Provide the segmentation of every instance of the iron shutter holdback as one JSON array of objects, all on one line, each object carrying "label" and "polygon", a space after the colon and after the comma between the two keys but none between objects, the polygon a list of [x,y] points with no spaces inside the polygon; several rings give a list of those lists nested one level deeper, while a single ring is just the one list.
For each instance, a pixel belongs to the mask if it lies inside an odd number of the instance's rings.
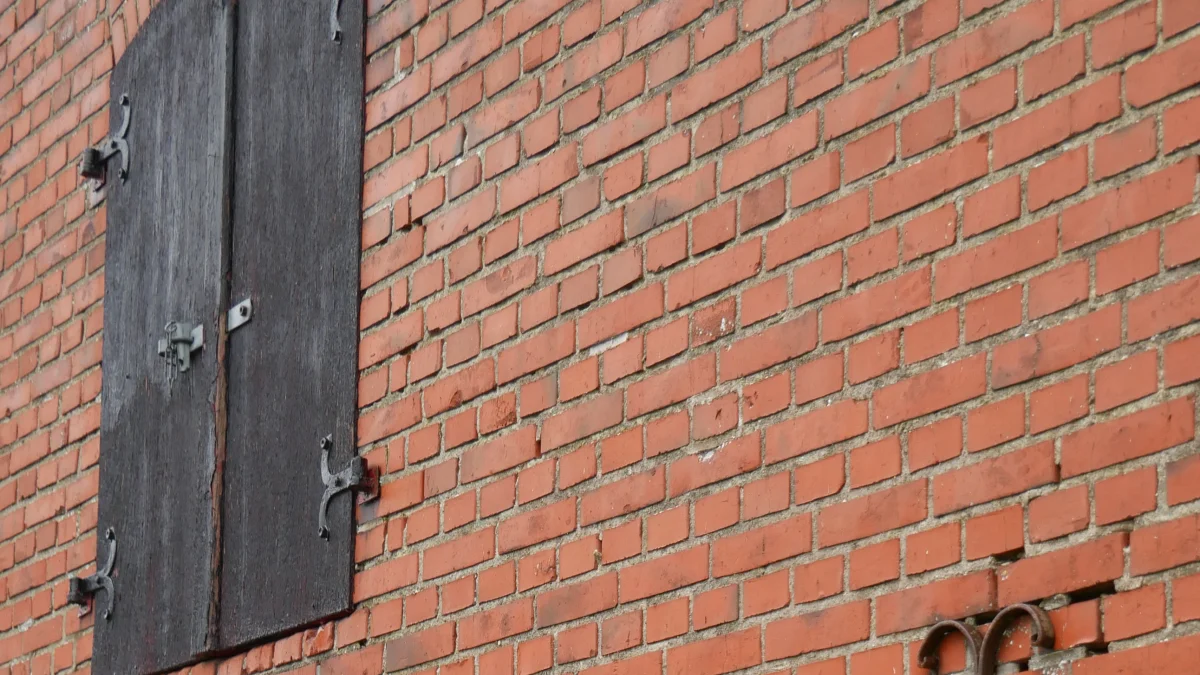
[{"label": "iron shutter holdback", "polygon": [[114,134],[105,139],[99,146],[85,149],[82,155],[79,168],[80,174],[85,178],[103,182],[105,178],[107,162],[119,153],[121,157],[121,167],[118,171],[118,176],[123,183],[129,176],[129,148],[125,138],[129,129],[131,116],[130,107],[130,99],[128,94],[122,94],[120,99],[123,115],[123,119],[120,129]]},{"label": "iron shutter holdback", "polygon": [[359,503],[365,503],[378,497],[378,478],[375,470],[368,468],[364,459],[360,456],[355,455],[344,469],[335,474],[329,470],[329,456],[333,444],[331,434],[320,441],[321,459],[321,478],[325,487],[319,507],[318,534],[322,539],[329,540],[327,517],[328,505],[333,497],[345,491],[352,491],[359,494]]},{"label": "iron shutter holdback", "polygon": [[80,615],[86,615],[90,609],[91,601],[100,590],[105,590],[107,599],[107,605],[101,613],[101,617],[106,621],[111,621],[115,595],[114,584],[111,577],[117,552],[117,544],[115,530],[110,526],[105,533],[105,538],[109,543],[109,551],[107,560],[103,567],[94,574],[84,578],[70,577],[67,601],[71,604],[75,604],[81,607]]}]

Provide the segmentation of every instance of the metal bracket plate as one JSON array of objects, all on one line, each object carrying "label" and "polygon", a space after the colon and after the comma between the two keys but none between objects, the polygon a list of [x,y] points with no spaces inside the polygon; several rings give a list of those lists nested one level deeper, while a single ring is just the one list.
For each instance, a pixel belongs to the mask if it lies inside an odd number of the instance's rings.
[{"label": "metal bracket plate", "polygon": [[231,332],[251,321],[253,310],[251,298],[246,298],[230,309],[227,315],[227,332]]},{"label": "metal bracket plate", "polygon": [[111,621],[115,595],[114,585],[111,577],[117,552],[117,542],[114,528],[110,527],[106,530],[105,538],[109,543],[109,549],[108,558],[104,566],[95,574],[84,578],[70,577],[67,600],[71,604],[75,604],[81,607],[80,616],[86,615],[90,611],[93,598],[101,589],[107,593],[108,604],[100,614],[105,621]]},{"label": "metal bracket plate", "polygon": [[335,43],[340,43],[342,38],[342,30],[339,19],[341,0],[331,0],[330,19],[330,28],[331,40]]},{"label": "metal bracket plate", "polygon": [[334,475],[329,468],[329,455],[332,448],[332,436],[327,436],[320,441],[321,459],[321,478],[325,487],[319,507],[318,534],[322,539],[329,539],[329,532],[327,520],[327,509],[332,497],[346,491],[358,492],[360,504],[378,498],[378,476],[376,471],[367,467],[364,459],[360,456],[353,457],[346,467]]}]

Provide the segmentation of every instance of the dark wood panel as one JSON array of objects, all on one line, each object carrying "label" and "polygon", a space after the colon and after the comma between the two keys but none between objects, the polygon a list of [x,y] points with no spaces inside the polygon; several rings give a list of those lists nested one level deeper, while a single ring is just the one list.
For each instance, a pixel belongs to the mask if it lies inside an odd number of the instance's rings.
[{"label": "dark wood panel", "polygon": [[[116,597],[111,620],[96,619],[93,673],[100,675],[156,672],[188,662],[209,648],[217,546],[214,489],[221,451],[217,423],[224,385],[218,354],[227,246],[226,171],[231,11],[221,0],[177,0],[157,5],[111,74],[111,127],[121,127],[121,94],[130,95],[130,175],[124,184],[116,175],[117,161],[109,165],[107,204],[99,532],[114,527],[119,545],[114,574]],[[169,320],[203,324],[206,345],[194,356],[189,370],[170,378],[156,348]],[[100,535],[98,561],[107,559],[107,544]]]},{"label": "dark wood panel", "polygon": [[363,118],[362,0],[342,0],[340,16],[343,33],[340,44],[330,40],[330,0],[289,1],[286,12],[270,1],[239,2],[236,75],[234,200],[232,235],[232,301],[250,297],[254,305],[252,322],[230,334],[228,447],[223,504],[221,603],[221,645],[227,649],[309,624],[349,610],[353,559],[353,496],[343,492],[329,507],[330,538],[323,541],[316,532],[321,493],[319,439],[332,433],[334,440],[332,469],[342,468],[354,452],[359,247]]}]

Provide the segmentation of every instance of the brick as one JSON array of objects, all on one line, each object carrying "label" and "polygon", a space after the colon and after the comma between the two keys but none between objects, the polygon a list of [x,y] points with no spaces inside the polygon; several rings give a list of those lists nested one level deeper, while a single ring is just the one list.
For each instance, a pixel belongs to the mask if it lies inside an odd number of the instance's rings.
[{"label": "brick", "polygon": [[1196,159],[1190,158],[1165,169],[1123,185],[1065,210],[1062,219],[1062,244],[1064,249],[1073,249],[1101,238],[1156,218],[1191,202],[1197,167]]},{"label": "brick", "polygon": [[635,511],[646,506],[662,501],[665,497],[665,473],[662,467],[658,468],[611,482],[590,492],[583,497],[581,502],[580,521],[581,526],[586,526]]},{"label": "brick", "polygon": [[831,546],[867,537],[920,521],[926,517],[926,484],[924,480],[916,480],[899,486],[880,491],[827,507],[821,511],[818,517],[818,542],[821,547]]},{"label": "brick", "polygon": [[1006,387],[1061,370],[1116,348],[1120,345],[1120,307],[1115,304],[1103,309],[998,347],[993,353],[992,368],[992,385],[997,388]]},{"label": "brick", "polygon": [[688,117],[714,103],[727,97],[762,77],[762,41],[756,41],[675,86],[671,91],[671,122],[675,123]]},{"label": "brick", "polygon": [[984,25],[972,32],[958,38],[939,49],[936,56],[936,82],[941,86],[966,76],[1002,59],[1047,36],[1052,32],[1054,23],[1054,4],[1049,0],[1034,0],[1019,9]]},{"label": "brick", "polygon": [[1194,38],[1165,51],[1161,51],[1147,59],[1126,69],[1129,86],[1126,95],[1129,103],[1137,107],[1142,107],[1200,82],[1200,39]]},{"label": "brick", "polygon": [[1088,376],[1084,374],[1037,391],[1030,395],[1030,431],[1035,434],[1062,425],[1087,415],[1089,406]]},{"label": "brick", "polygon": [[1107,178],[1154,159],[1157,152],[1158,141],[1155,120],[1147,119],[1113,132],[1095,140],[1095,173],[1097,179]]},{"label": "brick", "polygon": [[916,363],[942,354],[956,347],[959,340],[959,312],[951,310],[918,322],[904,329],[904,350],[906,363]]},{"label": "brick", "polygon": [[384,643],[383,667],[389,671],[408,668],[450,655],[454,650],[456,625],[453,621],[414,633],[410,633]]},{"label": "brick", "polygon": [[1066,478],[1159,452],[1193,439],[1195,435],[1194,422],[1194,401],[1190,398],[1179,398],[1172,401],[1107,422],[1099,423],[1064,437],[1062,441],[1061,456],[1062,476]]},{"label": "brick", "polygon": [[892,280],[859,290],[856,294],[829,304],[823,311],[822,338],[825,342],[835,341],[857,334],[928,306],[930,302],[931,272],[929,266]]},{"label": "brick", "polygon": [[1162,121],[1163,127],[1163,152],[1172,152],[1200,141],[1200,125],[1196,124],[1200,116],[1200,99],[1195,97],[1168,108],[1164,113]]},{"label": "brick", "polygon": [[1023,550],[1024,546],[1024,512],[1021,506],[1017,505],[972,518],[966,522],[965,553],[968,561]]},{"label": "brick", "polygon": [[1038,486],[1056,482],[1059,477],[1052,443],[1040,443],[936,476],[933,481],[933,507],[935,515],[942,515],[1004,497],[1021,493]]},{"label": "brick", "polygon": [[906,540],[905,574],[912,575],[945,567],[957,562],[961,559],[960,539],[962,526],[956,521],[921,532],[909,535]]},{"label": "brick", "polygon": [[727,153],[722,163],[720,189],[725,192],[770,170],[783,165],[811,151],[817,144],[817,114],[813,112],[798,118],[756,141]]},{"label": "brick", "polygon": [[715,182],[716,172],[714,164],[708,164],[686,176],[659,188],[653,193],[640,198],[628,205],[626,209],[626,236],[630,238],[643,234],[678,217],[715,198],[716,188]]},{"label": "brick", "polygon": [[771,270],[823,247],[846,238],[869,228],[869,194],[864,190],[857,193],[811,210],[797,218],[787,222],[769,232],[766,237],[765,268]]},{"label": "brick", "polygon": [[851,551],[849,557],[849,590],[857,590],[898,579],[900,574],[900,539],[891,539],[880,543],[857,548]]},{"label": "brick", "polygon": [[1095,408],[1097,412],[1106,411],[1124,404],[1153,394],[1158,389],[1157,356],[1156,351],[1147,351],[1125,358],[1120,362],[1101,368],[1096,372],[1095,387]]},{"label": "brick", "polygon": [[573,230],[549,243],[545,251],[543,262],[543,273],[553,274],[570,267],[620,243],[623,238],[623,211],[618,209],[600,217],[581,227]]},{"label": "brick", "polygon": [[988,162],[987,137],[981,136],[962,143],[876,182],[873,188],[875,199],[875,218],[879,220],[892,216],[986,175]]},{"label": "brick", "polygon": [[578,330],[578,348],[586,348],[613,337],[661,316],[663,312],[663,288],[661,284],[655,284],[623,296],[606,304],[589,311],[579,319]]},{"label": "brick", "polygon": [[763,661],[760,651],[761,628],[755,627],[671,648],[667,652],[667,675],[721,675],[757,665]]},{"label": "brick", "polygon": [[1088,298],[1090,282],[1090,269],[1087,261],[1077,261],[1039,275],[1030,280],[1028,307],[1030,318],[1039,318],[1062,310],[1075,305]]},{"label": "brick", "polygon": [[914,471],[948,461],[961,455],[963,431],[961,417],[955,416],[915,429],[908,434],[908,462],[910,471]]},{"label": "brick", "polygon": [[1084,146],[1064,153],[1053,159],[1030,170],[1027,185],[1027,202],[1030,210],[1038,210],[1048,205],[1077,193],[1086,187],[1088,180],[1088,148]]},{"label": "brick", "polygon": [[1031,542],[1040,542],[1063,536],[1087,528],[1090,518],[1090,506],[1087,486],[1080,486],[1061,490],[1035,498],[1029,502],[1029,529]]},{"label": "brick", "polygon": [[1021,393],[973,410],[968,413],[967,436],[967,447],[969,452],[978,452],[1015,439],[1023,435],[1025,431],[1025,397]]},{"label": "brick", "polygon": [[617,606],[617,573],[611,573],[573,584],[561,585],[538,594],[536,602],[537,627],[541,628],[556,625],[601,612]]},{"label": "brick", "polygon": [[662,129],[666,122],[666,96],[658,96],[638,107],[631,110],[596,128],[585,136],[583,144],[583,162],[585,166],[592,165],[625,149],[645,139]]},{"label": "brick", "polygon": [[[904,117],[901,124],[901,155],[906,158],[923,152],[950,140],[955,134],[955,103],[953,97],[947,96],[924,107]],[[944,2],[947,0],[933,0],[933,2]]]},{"label": "brick", "polygon": [[668,0],[646,8],[627,24],[625,32],[625,55],[628,56],[699,18],[706,10],[713,6],[712,0]]},{"label": "brick", "polygon": [[960,97],[959,110],[960,123],[963,128],[970,128],[995,118],[1014,109],[1017,102],[1017,77],[1016,70],[1010,68],[964,89]]},{"label": "brick", "polygon": [[1028,103],[1066,85],[1084,75],[1086,68],[1085,37],[1082,33],[1072,38],[1050,46],[1024,61],[1023,67],[1022,99]]},{"label": "brick", "polygon": [[792,188],[790,202],[791,207],[803,206],[835,190],[840,184],[840,155],[836,152],[831,152],[806,161],[791,173],[791,184]]},{"label": "brick", "polygon": [[864,401],[844,400],[826,407],[819,408],[800,416],[774,424],[766,430],[766,462],[770,464],[803,454],[861,435],[867,431],[868,406]]},{"label": "brick", "polygon": [[632,419],[661,408],[687,399],[712,387],[716,382],[716,360],[714,354],[695,358],[685,363],[635,383],[629,388],[627,415]]},{"label": "brick", "polygon": [[[1157,489],[1158,483],[1157,472],[1152,466],[1142,469],[1096,482],[1094,487],[1095,517],[1097,525],[1106,525],[1128,519],[1155,509],[1157,505]],[[1172,468],[1169,464],[1167,471],[1167,483],[1168,503],[1172,503]]]},{"label": "brick", "polygon": [[879,129],[848,144],[844,150],[845,165],[844,180],[849,183],[881,169],[893,162],[896,156],[896,125],[889,125]]},{"label": "brick", "polygon": [[740,534],[722,538],[713,547],[713,559],[712,576],[717,578],[760,568],[782,560],[798,556],[811,550],[811,516],[804,514]]},{"label": "brick", "polygon": [[668,485],[668,492],[671,497],[742,474],[750,472],[760,466],[760,453],[761,437],[757,432],[728,442],[716,449],[699,454],[693,454],[673,462],[670,467],[671,476]]},{"label": "brick", "polygon": [[743,338],[720,351],[719,381],[725,382],[741,378],[787,360],[796,358],[815,349],[817,342],[816,314],[808,313],[797,318],[768,328],[752,336]]},{"label": "brick", "polygon": [[872,403],[875,413],[875,424],[877,428],[882,428],[949,407],[983,394],[986,388],[986,361],[981,354],[915,376],[878,390],[873,394]]},{"label": "brick", "polygon": [[1120,577],[1124,570],[1124,550],[1128,537],[1124,532],[1110,535],[1079,545],[1024,559],[1003,567],[997,575],[996,591],[998,604],[1002,606],[1082,589]]},{"label": "brick", "polygon": [[867,18],[869,9],[867,0],[827,0],[813,11],[799,17],[777,29],[769,42],[767,52],[768,67],[773,69],[802,54],[826,42]]},{"label": "brick", "polygon": [[1021,214],[1021,179],[1015,176],[1011,178],[979,190],[964,200],[963,215],[963,236],[972,236],[989,230],[1016,219]]},{"label": "brick", "polygon": [[791,657],[865,640],[870,635],[870,602],[865,600],[835,606],[789,618],[777,620],[767,625],[765,631],[765,656],[768,661]]},{"label": "brick", "polygon": [[1120,112],[1120,77],[1113,75],[1047,104],[997,128],[994,133],[993,167],[998,168],[1006,167],[1059,144],[1071,137],[1116,117]]},{"label": "brick", "polygon": [[1052,259],[1057,255],[1056,236],[1056,218],[1048,218],[1007,235],[996,238],[982,245],[938,262],[934,269],[934,292],[936,300],[942,300],[994,281]]},{"label": "brick", "polygon": [[1189,658],[1200,646],[1200,637],[1193,635],[1138,648],[1134,648],[1111,654],[1083,659],[1072,664],[1072,672],[1076,675],[1118,675],[1122,673],[1153,672],[1165,675],[1183,675],[1194,666],[1189,662]]},{"label": "brick", "polygon": [[1106,640],[1118,640],[1131,638],[1165,628],[1166,624],[1166,607],[1165,584],[1159,583],[1103,598],[1104,633]]},{"label": "brick", "polygon": [[930,89],[930,59],[926,56],[904,66],[900,66],[884,75],[830,101],[826,109],[825,139],[829,140],[843,135],[876,119],[901,108],[924,96]]},{"label": "brick", "polygon": [[679,271],[671,275],[667,282],[667,310],[674,310],[720,291],[757,274],[761,267],[761,240],[751,239],[716,255],[708,258],[700,263]]},{"label": "brick", "polygon": [[619,571],[620,583],[619,599],[621,603],[631,602],[650,597],[702,582],[708,578],[709,572],[708,560],[709,552],[708,544],[695,547],[635,564]]},{"label": "brick", "polygon": [[944,619],[957,619],[993,610],[998,606],[998,596],[996,576],[990,569],[964,576],[952,578],[881,596],[876,601],[876,630],[879,635],[885,635],[932,624]]}]

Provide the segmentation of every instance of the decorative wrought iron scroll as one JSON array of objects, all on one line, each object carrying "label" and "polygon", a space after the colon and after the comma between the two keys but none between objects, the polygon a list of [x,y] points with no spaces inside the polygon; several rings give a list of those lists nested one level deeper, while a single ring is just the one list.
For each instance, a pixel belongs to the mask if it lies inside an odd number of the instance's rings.
[{"label": "decorative wrought iron scroll", "polygon": [[1053,627],[1047,614],[1042,608],[1028,604],[1018,604],[1006,608],[995,616],[981,640],[976,627],[960,621],[942,621],[932,627],[921,646],[918,655],[918,666],[937,673],[940,665],[937,649],[945,638],[957,632],[963,635],[965,639],[968,663],[966,672],[970,675],[996,675],[998,654],[1007,630],[1020,616],[1027,615],[1032,619],[1031,644],[1036,649],[1048,650],[1053,647],[1055,640]]}]

